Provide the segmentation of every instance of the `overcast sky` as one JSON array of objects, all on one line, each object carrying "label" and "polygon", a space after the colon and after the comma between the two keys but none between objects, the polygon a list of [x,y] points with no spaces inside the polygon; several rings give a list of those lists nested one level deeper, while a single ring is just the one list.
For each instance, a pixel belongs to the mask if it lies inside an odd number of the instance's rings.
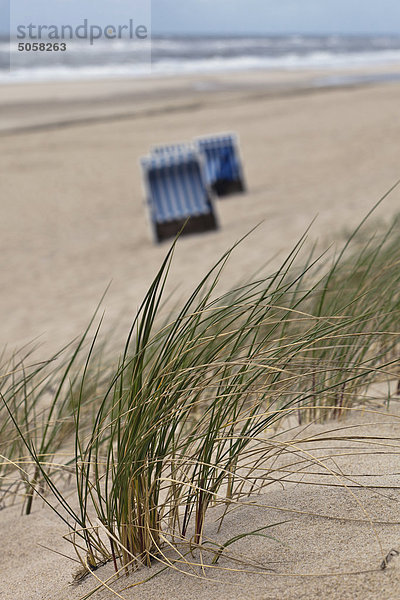
[{"label": "overcast sky", "polygon": [[[290,32],[313,33],[400,33],[400,0],[152,0],[153,28],[154,33],[281,33]],[[143,6],[151,0],[11,0],[14,22],[23,23],[34,21],[44,23],[57,19],[65,23],[76,23],[86,18],[100,24],[107,21],[117,23],[135,17],[137,5]],[[8,0],[0,0],[3,30],[7,12],[6,8]]]},{"label": "overcast sky", "polygon": [[306,33],[329,32],[349,33],[400,32],[400,0],[153,0],[153,26],[155,31],[232,32],[257,32],[261,33],[300,32]]}]

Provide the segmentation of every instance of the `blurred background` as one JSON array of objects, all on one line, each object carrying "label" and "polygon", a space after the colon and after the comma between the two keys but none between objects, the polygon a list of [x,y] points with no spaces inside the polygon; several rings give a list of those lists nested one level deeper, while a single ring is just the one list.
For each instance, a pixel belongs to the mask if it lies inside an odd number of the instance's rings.
[{"label": "blurred background", "polygon": [[[0,171],[2,291],[0,300],[1,344],[13,349],[35,338],[53,351],[83,330],[110,281],[104,305],[108,327],[124,332],[170,244],[153,244],[139,161],[155,145],[189,141],[195,137],[233,131],[239,136],[247,193],[215,200],[220,230],[179,239],[169,289],[178,300],[231,245],[257,226],[232,257],[222,287],[243,280],[261,268],[274,269],[316,217],[308,237],[323,248],[340,242],[399,177],[400,6],[397,0],[200,0],[107,1],[0,0]],[[148,39],[127,38],[67,39],[65,51],[35,51],[23,45],[36,41],[20,35],[31,25],[80,27],[86,22],[101,29],[146,26]],[[376,214],[376,221],[389,220],[399,207],[399,192],[395,190]],[[61,42],[48,36],[46,43]]]},{"label": "blurred background", "polygon": [[[172,0],[145,0],[141,2],[124,0],[112,5],[104,0],[96,2],[56,1],[41,0],[34,5],[26,0],[12,0],[8,4],[2,0],[2,11],[1,82],[90,79],[105,77],[109,78],[192,74],[233,71],[248,69],[308,69],[313,68],[334,69],[397,63],[400,57],[400,38],[398,32],[400,17],[400,7],[395,0],[374,1],[344,0],[320,2],[309,0],[299,3],[294,0],[273,1],[250,0],[247,4],[241,0],[194,1]],[[12,39],[23,40],[17,30],[18,26],[62,24],[77,27],[86,19],[91,25],[126,24],[132,20],[135,25],[145,24],[149,31],[152,49],[151,65],[146,51],[138,52],[137,48],[144,45],[134,39],[128,39],[126,30],[123,39],[100,39],[91,44],[85,39],[68,40],[68,50],[51,57],[49,53],[18,52],[17,44],[11,43],[11,73],[7,68],[7,13],[10,9],[10,26]]]}]

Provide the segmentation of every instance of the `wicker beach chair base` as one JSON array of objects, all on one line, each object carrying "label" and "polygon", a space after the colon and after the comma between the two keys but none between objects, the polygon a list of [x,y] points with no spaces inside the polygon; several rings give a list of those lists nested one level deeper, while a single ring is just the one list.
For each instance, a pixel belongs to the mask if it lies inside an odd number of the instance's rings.
[{"label": "wicker beach chair base", "polygon": [[166,240],[176,237],[180,231],[182,236],[194,233],[199,233],[216,230],[219,228],[215,215],[213,213],[205,214],[204,215],[192,216],[187,220],[185,219],[178,219],[163,223],[155,223],[155,231],[156,241],[160,243]]},{"label": "wicker beach chair base", "polygon": [[235,180],[226,180],[222,179],[216,181],[212,186],[213,190],[218,197],[222,197],[231,195],[239,193],[244,193],[246,190],[245,186],[242,180],[239,179]]}]

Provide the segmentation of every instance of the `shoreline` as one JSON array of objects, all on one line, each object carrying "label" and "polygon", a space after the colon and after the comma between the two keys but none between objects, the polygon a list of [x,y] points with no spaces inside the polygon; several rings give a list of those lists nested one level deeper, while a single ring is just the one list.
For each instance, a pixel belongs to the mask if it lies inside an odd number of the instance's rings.
[{"label": "shoreline", "polygon": [[229,97],[230,101],[241,100],[245,97],[281,98],[316,92],[394,84],[400,80],[400,64],[344,69],[259,70],[220,73],[128,79],[111,79],[16,83],[1,85],[0,112],[0,135],[12,135],[17,133],[74,126],[150,116],[175,111],[198,109]]}]

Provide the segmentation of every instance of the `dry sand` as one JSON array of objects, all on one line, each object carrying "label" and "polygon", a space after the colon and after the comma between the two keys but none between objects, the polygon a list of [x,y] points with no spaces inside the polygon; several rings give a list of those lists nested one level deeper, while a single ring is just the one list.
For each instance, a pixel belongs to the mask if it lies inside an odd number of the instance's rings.
[{"label": "dry sand", "polygon": [[[187,96],[187,80],[169,82],[176,89],[175,112],[165,107],[163,99],[156,94],[151,103],[159,108],[146,116],[147,101],[138,109],[134,94],[131,99],[132,110],[137,108],[138,116],[100,122],[1,135],[0,140],[0,175],[1,197],[0,248],[2,277],[0,346],[18,347],[38,336],[53,350],[83,331],[109,281],[113,281],[105,302],[108,322],[120,324],[120,331],[125,331],[148,285],[168,247],[152,245],[143,198],[138,160],[152,144],[189,139],[199,134],[235,130],[240,136],[249,194],[219,201],[217,206],[221,227],[220,232],[181,239],[171,275],[171,287],[189,288],[228,247],[257,224],[262,223],[231,261],[230,277],[236,281],[250,274],[279,253],[274,265],[294,244],[316,216],[310,236],[319,239],[324,247],[357,224],[371,206],[399,177],[398,145],[400,136],[400,121],[398,111],[400,84],[395,83],[351,89],[316,90],[293,87],[291,93],[272,94],[268,75],[258,74],[257,81],[254,74],[245,90],[225,91],[230,79],[226,76],[219,92]],[[56,97],[59,85],[2,87],[3,120],[18,108],[24,128],[32,99],[45,97]],[[388,217],[399,209],[399,189],[388,198],[377,216]],[[90,84],[77,83],[75,88],[80,99],[84,91],[90,109]],[[108,94],[118,94],[118,82],[108,82]],[[104,93],[105,83],[94,84],[94,93]],[[72,95],[73,86],[58,93]],[[66,107],[62,100],[57,119]],[[112,112],[114,105],[109,97],[108,110]],[[235,75],[231,87],[239,85]],[[23,91],[29,95],[23,104]],[[10,104],[13,94],[18,102]]]},{"label": "dry sand", "polygon": [[[269,260],[275,266],[317,215],[310,235],[324,246],[343,237],[399,178],[399,83],[391,83],[333,89],[313,89],[309,84],[322,74],[261,74],[142,82],[137,90],[127,81],[2,87],[1,91],[0,150],[2,292],[0,297],[1,347],[17,348],[39,335],[46,355],[83,331],[109,281],[113,281],[103,304],[109,325],[124,333],[168,245],[152,245],[142,194],[138,160],[152,144],[188,139],[201,134],[234,130],[240,134],[249,193],[217,202],[221,231],[179,240],[170,285],[182,295],[228,247],[257,224],[262,223],[232,259],[224,285],[248,276]],[[379,570],[382,553],[400,545],[400,522],[397,515],[399,478],[397,465],[399,426],[397,418],[371,416],[360,418],[367,433],[391,434],[394,445],[373,456],[364,451],[362,458],[342,457],[340,467],[360,482],[390,487],[382,490],[353,490],[373,519],[380,522],[374,530],[350,490],[301,484],[273,490],[256,501],[275,508],[244,507],[229,517],[220,540],[287,517],[292,520],[273,531],[288,547],[260,538],[248,538],[235,546],[235,552],[276,570],[269,575],[245,575],[231,572],[212,574],[226,583],[213,583],[172,572],[164,573],[145,586],[122,593],[124,598],[192,599],[293,599],[297,598],[374,599],[400,598],[400,560],[384,572]],[[37,542],[69,553],[68,544],[60,539],[65,530],[52,513],[37,506],[32,517],[20,517],[17,508],[0,512],[0,596],[1,600],[78,599],[94,584],[91,580],[78,589],[70,587],[72,563],[37,546]],[[376,218],[389,219],[400,208],[400,190],[395,190],[380,209]],[[208,535],[215,535],[215,523],[208,523]],[[96,597],[113,598],[108,591]],[[99,575],[111,573],[106,566]],[[144,576],[142,571],[130,583]]]},{"label": "dry sand", "polygon": [[[228,548],[230,556],[221,557],[218,569],[207,567],[202,572],[198,552],[189,558],[194,565],[191,569],[178,562],[172,570],[165,570],[150,581],[139,586],[134,585],[154,575],[161,566],[143,567],[129,578],[123,577],[112,587],[121,594],[117,597],[108,590],[98,591],[92,598],[107,600],[118,597],[128,600],[240,600],[245,597],[254,600],[308,600],[321,598],[335,600],[382,600],[400,598],[400,557],[394,559],[383,572],[380,567],[382,560],[392,548],[400,550],[400,521],[398,511],[400,496],[400,477],[398,468],[400,421],[397,403],[392,401],[393,414],[386,414],[382,407],[378,413],[356,414],[337,424],[314,426],[298,434],[300,439],[318,434],[321,440],[314,444],[298,442],[293,448],[297,460],[308,460],[311,454],[319,458],[311,467],[312,475],[301,473],[290,476],[296,483],[274,484],[269,492],[251,499],[256,506],[243,505],[227,516],[221,533],[217,532],[216,514],[211,510],[205,532],[207,538],[222,543],[236,536],[270,524],[281,523],[269,531],[277,541],[259,537],[246,537]],[[78,566],[70,560],[43,548],[50,548],[73,557],[71,545],[61,538],[67,529],[52,513],[38,502],[31,516],[21,516],[20,509],[5,509],[0,514],[0,525],[2,544],[0,568],[1,600],[78,600],[98,585],[98,580],[91,576],[78,586],[71,585]],[[105,581],[114,573],[110,564],[95,572],[95,576]],[[345,436],[355,435],[372,437],[370,441],[349,442]],[[203,561],[210,565],[211,556],[204,552]],[[388,441],[378,441],[376,436],[387,437]],[[340,436],[345,439],[334,441],[328,439]]]}]

